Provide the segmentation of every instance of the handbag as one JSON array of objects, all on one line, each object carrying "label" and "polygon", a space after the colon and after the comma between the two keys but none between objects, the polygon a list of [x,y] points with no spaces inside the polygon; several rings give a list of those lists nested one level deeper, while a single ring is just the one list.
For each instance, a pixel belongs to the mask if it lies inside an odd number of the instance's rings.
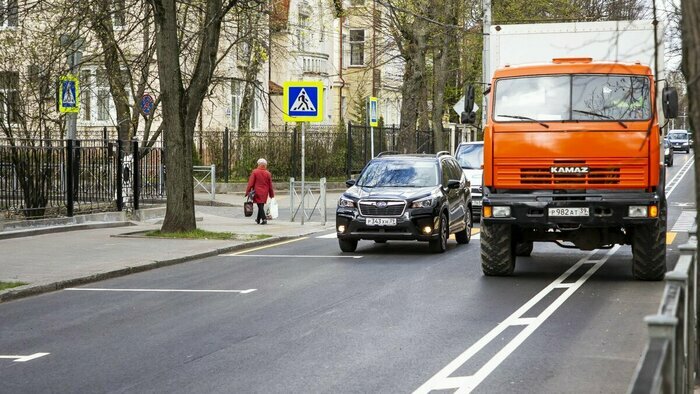
[{"label": "handbag", "polygon": [[251,195],[249,195],[248,199],[243,203],[244,213],[245,217],[249,217],[253,215],[253,210],[254,210],[253,206],[252,195],[253,194],[251,191]]},{"label": "handbag", "polygon": [[268,202],[269,208],[268,207],[269,213],[269,218],[272,219],[277,219],[279,216],[279,209],[278,204],[275,198],[273,197],[271,198],[270,198]]}]

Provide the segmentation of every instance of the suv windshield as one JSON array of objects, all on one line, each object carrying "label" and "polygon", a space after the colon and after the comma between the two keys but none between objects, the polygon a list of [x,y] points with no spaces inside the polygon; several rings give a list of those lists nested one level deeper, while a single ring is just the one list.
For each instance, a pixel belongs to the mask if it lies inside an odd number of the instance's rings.
[{"label": "suv windshield", "polygon": [[502,122],[527,121],[527,117],[537,121],[568,121],[647,120],[651,117],[650,84],[649,78],[637,76],[598,74],[600,75],[567,75],[512,78],[503,79],[496,82],[494,114],[494,120]]},{"label": "suv windshield", "polygon": [[456,154],[456,158],[461,167],[465,169],[480,169],[483,164],[483,144],[468,144],[461,146]]},{"label": "suv windshield", "polygon": [[668,138],[674,140],[687,140],[688,138],[688,134],[684,132],[680,132],[682,133],[670,133],[668,134]]},{"label": "suv windshield", "polygon": [[374,160],[369,163],[358,179],[356,185],[362,187],[425,187],[436,186],[438,183],[438,173],[437,162],[433,161],[384,160]]}]

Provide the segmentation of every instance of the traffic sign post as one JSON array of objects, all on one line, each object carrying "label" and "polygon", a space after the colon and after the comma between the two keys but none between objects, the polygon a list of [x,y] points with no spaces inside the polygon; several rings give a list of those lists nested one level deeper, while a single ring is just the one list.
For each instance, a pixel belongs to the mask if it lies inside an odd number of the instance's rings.
[{"label": "traffic sign post", "polygon": [[283,85],[283,118],[285,122],[301,122],[301,209],[302,213],[301,220],[301,224],[304,225],[306,213],[305,206],[305,122],[321,122],[323,119],[323,83],[319,81],[286,81]]},{"label": "traffic sign post", "polygon": [[368,116],[370,128],[371,155],[373,159],[375,155],[374,144],[374,127],[378,127],[378,97],[369,97],[368,106]]}]

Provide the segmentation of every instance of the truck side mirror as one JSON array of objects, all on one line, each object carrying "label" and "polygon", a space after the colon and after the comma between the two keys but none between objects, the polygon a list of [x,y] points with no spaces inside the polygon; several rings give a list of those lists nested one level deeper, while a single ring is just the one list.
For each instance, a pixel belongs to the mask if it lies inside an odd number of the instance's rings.
[{"label": "truck side mirror", "polygon": [[470,84],[466,88],[464,104],[464,111],[460,115],[460,122],[463,124],[471,124],[475,123],[476,115],[473,110],[474,106],[475,98],[475,91],[474,86]]},{"label": "truck side mirror", "polygon": [[678,113],[678,97],[677,90],[673,87],[664,87],[662,91],[662,107],[665,118],[670,119],[677,117]]}]

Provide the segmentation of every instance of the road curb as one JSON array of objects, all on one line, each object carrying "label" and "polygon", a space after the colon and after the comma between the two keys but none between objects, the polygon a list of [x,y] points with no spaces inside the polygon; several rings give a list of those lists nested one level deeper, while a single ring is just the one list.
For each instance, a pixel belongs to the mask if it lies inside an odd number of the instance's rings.
[{"label": "road curb", "polygon": [[264,246],[276,243],[308,236],[308,233],[307,235],[275,237],[259,240],[244,242],[240,244],[176,258],[151,262],[147,264],[119,269],[72,279],[69,279],[46,284],[34,285],[29,284],[18,288],[5,290],[4,292],[0,292],[0,303],[41,294],[94,282],[105,280],[178,264],[191,261],[256,247]]},{"label": "road curb", "polygon": [[110,228],[131,226],[135,225],[131,222],[127,221],[117,221],[119,222],[96,223],[92,223],[68,225],[63,225],[52,227],[39,228],[24,230],[17,230],[5,232],[0,232],[0,240],[33,236],[74,231]]}]

